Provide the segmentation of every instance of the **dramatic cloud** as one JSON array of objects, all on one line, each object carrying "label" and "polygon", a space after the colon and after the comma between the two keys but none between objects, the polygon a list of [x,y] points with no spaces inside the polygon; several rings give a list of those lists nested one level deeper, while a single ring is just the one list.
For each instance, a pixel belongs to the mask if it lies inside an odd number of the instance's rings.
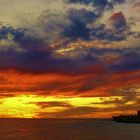
[{"label": "dramatic cloud", "polygon": [[93,4],[93,6],[102,7],[102,8],[105,7],[111,7],[115,4],[118,4],[123,3],[126,1],[124,0],[109,0],[111,1],[107,0],[99,0],[101,1],[95,0],[86,0],[88,1],[82,0],[67,0],[72,3],[76,3],[89,4]]},{"label": "dramatic cloud", "polygon": [[25,0],[19,3],[19,0],[1,0],[0,5],[2,5],[0,9],[1,16],[0,21],[0,108],[1,106],[0,116],[21,117],[88,117],[109,117],[114,114],[118,114],[124,111],[132,112],[138,108],[140,88],[140,32],[139,1],[113,0],[40,0]]}]

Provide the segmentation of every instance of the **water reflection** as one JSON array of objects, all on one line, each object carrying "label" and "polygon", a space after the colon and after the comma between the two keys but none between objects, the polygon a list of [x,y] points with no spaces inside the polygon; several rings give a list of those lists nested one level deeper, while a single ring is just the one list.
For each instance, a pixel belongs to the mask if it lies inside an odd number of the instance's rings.
[{"label": "water reflection", "polygon": [[139,140],[140,138],[140,134],[139,132],[140,128],[140,124],[124,124],[114,122],[107,120],[77,119],[68,119],[64,120],[58,119],[51,119],[47,120],[43,119],[25,120],[17,119],[1,119],[0,122],[0,140],[120,140]]}]

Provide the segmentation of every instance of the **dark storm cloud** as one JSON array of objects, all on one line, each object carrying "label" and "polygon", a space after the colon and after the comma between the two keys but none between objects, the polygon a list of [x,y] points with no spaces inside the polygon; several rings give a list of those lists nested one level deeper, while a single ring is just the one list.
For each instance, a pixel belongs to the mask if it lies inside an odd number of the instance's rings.
[{"label": "dark storm cloud", "polygon": [[74,8],[70,8],[64,13],[66,14],[58,13],[53,14],[48,12],[49,11],[44,11],[40,17],[39,16],[39,21],[42,28],[43,26],[43,31],[47,32],[46,33],[46,38],[52,40],[63,38],[68,38],[71,40],[75,40],[80,38],[86,40],[90,39],[90,29],[88,26],[88,24],[93,22],[100,17],[101,17],[102,13],[102,12],[99,11],[95,13],[95,12],[84,9],[85,8],[79,9]]},{"label": "dark storm cloud", "polygon": [[132,35],[133,36],[136,34],[132,32],[131,33],[131,28],[125,17],[125,16],[122,12],[118,12],[118,13],[113,14],[108,20],[111,26],[111,28],[109,28],[104,24],[100,24],[94,27],[94,25],[91,29],[90,27],[90,39],[93,40],[101,40],[109,42],[116,41],[121,41],[125,40],[130,36]]},{"label": "dark storm cloud", "polygon": [[[0,68],[3,69],[8,69],[13,68],[18,69],[24,72],[47,72],[56,72],[60,73],[71,72],[82,73],[79,71],[83,69],[81,68],[87,65],[86,64],[84,64],[73,61],[65,59],[63,60],[52,59],[50,55],[51,54],[34,51],[26,53],[17,53],[13,52],[9,51],[11,52],[2,52],[0,58],[1,58],[0,65],[1,63]],[[135,54],[122,54],[122,61],[117,64],[114,64],[108,65],[113,71],[128,70],[138,69],[140,67],[139,64],[139,54],[133,53]],[[98,59],[99,56],[104,54],[105,53],[99,52],[101,54],[96,58],[97,60],[97,62],[96,62],[90,58],[90,63],[89,62],[89,57],[84,57],[83,61],[86,61],[88,66],[88,64],[94,62],[95,65],[99,60]],[[98,52],[94,53],[97,55]],[[100,62],[101,64],[103,63],[101,62]],[[77,65],[76,65],[77,63],[79,64]],[[132,57],[129,57],[130,56]],[[128,61],[129,60],[131,61]]]},{"label": "dark storm cloud", "polygon": [[127,24],[125,20],[125,17],[122,12],[122,18],[120,19],[124,18],[123,20],[115,21],[116,23],[114,27],[117,32],[114,32],[114,29],[108,29],[105,24],[100,24],[97,26],[93,26],[89,25],[95,23],[98,19],[102,18],[102,17],[106,10],[104,8],[107,6],[113,5],[115,3],[120,3],[120,1],[115,1],[109,2],[106,0],[98,1],[94,0],[92,1],[88,0],[90,1],[69,1],[73,3],[75,3],[80,2],[84,4],[92,3],[95,5],[95,9],[91,10],[83,8],[77,9],[79,8],[69,8],[65,11],[65,15],[64,13],[51,13],[48,11],[44,11],[40,17],[39,18],[40,25],[42,28],[42,30],[46,32],[46,38],[51,40],[55,39],[54,40],[62,38],[68,38],[71,40],[83,39],[84,40],[91,40],[96,39],[108,41],[118,41],[125,40],[128,35],[125,35],[122,31],[126,32],[127,28]]},{"label": "dark storm cloud", "polygon": [[[20,28],[15,28],[11,26],[2,26],[0,29],[0,35],[1,41],[5,40],[7,42],[11,41],[14,43],[7,47],[3,47],[5,51],[0,48],[0,69],[17,69],[24,72],[59,72],[66,73],[64,72],[76,73],[80,73],[84,67],[91,65],[104,64],[104,62],[99,59],[106,54],[107,55],[112,54],[121,56],[121,61],[117,64],[105,64],[105,67],[107,67],[111,70],[126,70],[131,69],[131,70],[139,68],[139,50],[135,51],[133,47],[132,52],[128,51],[128,49],[100,48],[93,46],[93,48],[82,48],[81,52],[84,51],[86,55],[81,55],[79,59],[68,59],[67,57],[63,58],[59,57],[54,57],[54,50],[49,48],[50,38],[52,39],[57,34],[59,39],[68,38],[69,41],[63,46],[65,47],[71,41],[75,41],[79,39],[90,41],[91,40],[97,40],[104,41],[108,43],[115,41],[121,41],[125,40],[132,34],[129,29],[128,24],[123,13],[119,14],[122,20],[117,20],[113,18],[113,24],[115,20],[115,23],[112,29],[108,29],[105,24],[100,24],[96,26],[91,27],[90,24],[94,23],[98,18],[101,18],[104,11],[98,10],[98,5],[95,11],[91,11],[86,9],[77,9],[72,8],[68,9],[64,15],[61,13],[57,13],[53,14],[46,11],[43,12],[43,15],[40,16],[40,23],[46,33],[47,41],[43,38],[42,38],[36,33],[31,30]],[[92,1],[97,5],[103,4],[104,6],[107,1],[102,3],[98,1]],[[80,54],[80,50],[80,49],[76,51]],[[121,2],[119,1],[112,1],[115,2]],[[17,46],[14,48],[13,46]],[[19,51],[18,49],[22,49]]]},{"label": "dark storm cloud", "polygon": [[71,3],[76,3],[89,4],[93,4],[94,6],[98,6],[105,7],[106,6],[115,4],[119,3],[123,3],[126,1],[124,0],[110,0],[112,1],[104,0],[66,0]]},{"label": "dark storm cloud", "polygon": [[73,40],[75,40],[79,38],[86,40],[94,40],[99,39],[97,40],[112,41],[120,41],[125,40],[128,36],[132,34],[130,30],[129,32],[129,28],[125,19],[125,17],[124,17],[119,20],[112,21],[114,22],[113,29],[108,29],[105,24],[100,24],[97,26],[90,27],[90,24],[94,22],[99,18],[102,16],[102,12],[97,12],[95,15],[95,12],[85,11],[87,10],[81,9],[79,10],[75,9],[71,9],[69,12],[68,18],[71,22],[71,24],[69,26],[65,27],[64,31],[62,32],[62,36],[68,37],[69,38]]},{"label": "dark storm cloud", "polygon": [[[88,65],[92,65],[94,62],[94,65],[99,64],[104,66],[104,68],[106,68],[111,71],[121,71],[132,70],[139,69],[140,67],[140,51],[139,47],[129,48],[99,48],[95,46],[95,48],[93,45],[93,48],[88,48],[84,50],[86,52],[87,50],[87,54],[81,58],[81,61],[86,61]],[[107,58],[109,59],[110,55],[111,57],[112,55],[117,57],[116,58],[115,60],[112,60],[112,58],[110,58],[112,62],[108,62],[110,61],[108,60],[107,63],[105,59]],[[104,57],[105,56],[107,57]]]},{"label": "dark storm cloud", "polygon": [[63,35],[72,39],[73,40],[77,40],[75,39],[81,38],[87,40],[90,38],[90,30],[87,26],[87,24],[88,24],[95,21],[99,16],[100,15],[97,15],[93,12],[85,10],[86,9],[79,9],[81,10],[75,9],[70,9],[68,13],[68,18],[71,22],[71,24],[65,28],[64,33],[63,31]]},{"label": "dark storm cloud", "polygon": [[32,34],[32,31],[27,29],[21,28],[15,28],[11,26],[7,25],[8,26],[4,25],[6,26],[1,26],[0,29],[0,38],[1,40],[4,39],[8,41],[9,40],[16,41],[14,42],[19,44],[19,48],[20,47],[26,50],[27,48],[28,52],[31,48],[31,50],[34,49],[34,50],[39,49],[37,50],[41,49],[40,50],[45,46],[43,45],[48,45],[43,43],[45,42],[35,34],[36,33]]},{"label": "dark storm cloud", "polygon": [[124,49],[123,53],[121,55],[121,59],[120,63],[119,63],[116,65],[111,65],[110,67],[114,70],[120,70],[118,71],[123,70],[130,70],[139,69],[140,67],[140,50],[138,46],[137,48],[133,49],[135,48],[128,49]]},{"label": "dark storm cloud", "polygon": [[[38,37],[39,36],[32,35],[32,32],[28,30],[17,28],[10,27],[8,26],[3,26],[5,27],[1,27],[0,30],[1,41],[4,39],[7,43],[9,40],[9,33],[11,37],[10,41],[14,42],[12,45],[10,44],[9,43],[7,47],[6,45],[4,50],[0,48],[0,69],[16,69],[27,72],[37,72],[56,71],[63,71],[70,69],[66,66],[72,66],[71,68],[73,69],[76,64],[69,60],[62,59],[58,60],[52,57],[51,55],[52,53],[49,47],[46,42]],[[22,51],[18,51],[18,48],[22,49],[20,50]],[[19,45],[15,48],[14,46]]]},{"label": "dark storm cloud", "polygon": [[132,34],[130,30],[129,29],[129,25],[128,25],[124,15],[119,15],[120,17],[120,19],[112,19],[114,23],[112,24],[113,28],[112,29],[108,29],[105,24],[100,24],[97,26],[90,27],[90,24],[94,23],[96,20],[102,17],[103,11],[93,11],[95,12],[88,11],[84,9],[76,10],[78,9],[71,9],[68,13],[68,19],[70,20],[71,24],[65,27],[63,33],[62,31],[62,36],[64,36],[69,38],[73,40],[79,39],[80,38],[86,40],[94,40],[99,39],[97,40],[112,41],[120,41],[125,40],[128,36]]},{"label": "dark storm cloud", "polygon": [[121,41],[126,40],[126,39],[129,35],[130,34],[132,33],[130,32],[129,32],[126,34],[123,33],[125,32],[119,32],[119,28],[115,28],[116,31],[117,29],[117,32],[113,32],[115,31],[111,29],[107,29],[106,26],[107,25],[102,24],[96,27],[93,27],[90,31],[90,35],[91,39],[96,40],[96,39],[105,41],[109,42],[116,41]]},{"label": "dark storm cloud", "polygon": [[[66,39],[68,41],[66,44],[70,42],[71,41],[75,41],[78,39],[87,40],[85,41],[93,40],[97,40],[109,42],[118,41],[122,41],[127,40],[127,37],[135,35],[131,32],[131,28],[125,16],[125,13],[124,13],[120,11],[116,11],[119,13],[115,14],[114,15],[112,19],[111,17],[111,21],[108,18],[108,22],[110,22],[114,21],[113,22],[111,30],[107,25],[106,21],[102,22],[102,23],[98,22],[106,13],[106,11],[113,13],[110,8],[115,8],[116,4],[121,4],[126,2],[123,0],[114,0],[110,1],[106,0],[86,0],[88,1],[82,0],[65,0],[64,4],[69,5],[69,6],[62,11],[61,12],[51,11],[47,10],[42,12],[38,19],[39,27],[43,31],[45,35],[44,38],[49,42],[57,41],[62,39]],[[85,6],[81,8],[79,4],[79,3],[83,4]],[[88,4],[93,4],[89,6],[93,7],[91,8],[88,7]],[[74,2],[75,6],[72,6]]]}]

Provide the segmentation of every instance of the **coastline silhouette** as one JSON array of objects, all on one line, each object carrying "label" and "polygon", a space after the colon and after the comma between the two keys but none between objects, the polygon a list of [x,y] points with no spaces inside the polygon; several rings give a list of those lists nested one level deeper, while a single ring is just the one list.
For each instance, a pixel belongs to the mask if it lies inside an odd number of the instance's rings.
[{"label": "coastline silhouette", "polygon": [[113,115],[112,120],[118,122],[131,123],[140,123],[140,111],[137,111],[137,114],[131,115],[124,115],[114,116]]}]

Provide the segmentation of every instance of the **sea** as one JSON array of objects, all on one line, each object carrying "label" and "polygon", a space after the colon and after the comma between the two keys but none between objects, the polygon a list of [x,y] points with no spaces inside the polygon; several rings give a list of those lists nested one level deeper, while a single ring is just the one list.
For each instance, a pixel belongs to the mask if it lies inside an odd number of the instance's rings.
[{"label": "sea", "polygon": [[108,119],[0,119],[0,140],[140,140],[140,124],[134,124],[120,123],[114,122]]}]

